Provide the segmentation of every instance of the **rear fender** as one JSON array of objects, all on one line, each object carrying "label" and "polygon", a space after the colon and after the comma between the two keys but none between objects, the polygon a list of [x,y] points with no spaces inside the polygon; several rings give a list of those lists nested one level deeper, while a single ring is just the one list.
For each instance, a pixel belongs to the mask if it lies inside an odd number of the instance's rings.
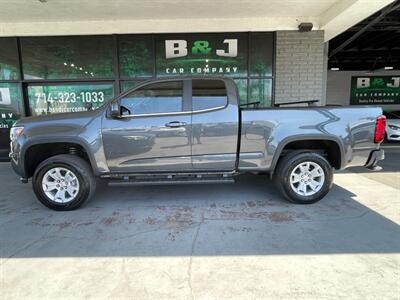
[{"label": "rear fender", "polygon": [[317,140],[320,141],[328,141],[335,142],[339,146],[340,152],[341,163],[340,164],[340,169],[344,168],[345,164],[345,148],[342,141],[338,137],[334,136],[316,135],[298,135],[296,136],[288,137],[281,141],[278,145],[273,158],[271,165],[270,172],[271,176],[274,173],[276,166],[283,151],[288,144],[293,142],[300,141],[304,142],[305,141]]}]

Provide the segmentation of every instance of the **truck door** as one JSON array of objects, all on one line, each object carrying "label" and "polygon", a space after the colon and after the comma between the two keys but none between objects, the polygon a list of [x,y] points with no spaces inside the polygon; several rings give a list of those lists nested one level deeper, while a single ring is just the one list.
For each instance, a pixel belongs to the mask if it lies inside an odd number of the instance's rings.
[{"label": "truck door", "polygon": [[192,162],[193,168],[198,170],[229,171],[234,170],[236,165],[236,158],[238,142],[239,114],[236,91],[236,87],[232,81],[219,79],[192,79]]},{"label": "truck door", "polygon": [[190,135],[191,123],[190,100],[190,80],[173,80],[153,83],[137,88],[120,99],[122,115],[118,118],[104,117],[102,127],[103,143],[108,166],[111,172],[140,172],[183,171],[192,169],[191,160]]}]

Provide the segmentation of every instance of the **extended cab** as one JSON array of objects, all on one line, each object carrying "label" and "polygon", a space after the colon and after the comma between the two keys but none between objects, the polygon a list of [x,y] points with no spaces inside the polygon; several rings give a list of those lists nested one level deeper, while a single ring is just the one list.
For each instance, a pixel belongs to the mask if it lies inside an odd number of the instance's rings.
[{"label": "extended cab", "polygon": [[175,78],[147,82],[121,95],[99,109],[80,113],[58,114],[25,118],[18,121],[11,130],[11,162],[14,169],[25,183],[32,177],[33,188],[39,200],[50,208],[58,210],[70,210],[79,207],[94,194],[97,178],[106,179],[112,185],[129,185],[232,182],[239,173],[269,173],[284,196],[292,202],[306,204],[315,202],[323,198],[331,188],[333,179],[333,169],[341,169],[351,166],[365,166],[373,169],[384,156],[379,146],[385,135],[385,118],[378,107],[279,107],[263,109],[240,108],[237,89],[233,80],[224,78]]}]

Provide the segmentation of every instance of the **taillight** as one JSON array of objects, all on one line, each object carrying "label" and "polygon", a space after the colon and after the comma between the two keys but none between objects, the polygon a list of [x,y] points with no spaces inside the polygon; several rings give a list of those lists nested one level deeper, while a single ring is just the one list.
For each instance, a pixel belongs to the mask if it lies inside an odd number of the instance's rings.
[{"label": "taillight", "polygon": [[380,143],[384,140],[385,136],[386,122],[386,117],[383,115],[382,115],[378,117],[376,121],[375,133],[374,142],[376,143]]}]

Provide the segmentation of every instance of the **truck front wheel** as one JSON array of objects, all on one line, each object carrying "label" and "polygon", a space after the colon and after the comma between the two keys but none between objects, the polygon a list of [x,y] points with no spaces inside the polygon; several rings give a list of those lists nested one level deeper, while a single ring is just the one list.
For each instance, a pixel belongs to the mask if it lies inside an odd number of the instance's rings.
[{"label": "truck front wheel", "polygon": [[50,209],[57,210],[72,210],[79,207],[94,194],[96,184],[96,180],[92,172],[90,165],[83,159],[77,156],[66,154],[52,156],[40,163],[33,176],[32,183],[34,191],[39,201]]},{"label": "truck front wheel", "polygon": [[281,158],[277,166],[274,176],[274,180],[276,185],[282,194],[291,202],[299,204],[309,204],[314,203],[320,200],[329,192],[332,187],[333,181],[333,168],[325,158],[319,154],[312,152],[307,152],[295,151],[297,152],[290,153]]}]

